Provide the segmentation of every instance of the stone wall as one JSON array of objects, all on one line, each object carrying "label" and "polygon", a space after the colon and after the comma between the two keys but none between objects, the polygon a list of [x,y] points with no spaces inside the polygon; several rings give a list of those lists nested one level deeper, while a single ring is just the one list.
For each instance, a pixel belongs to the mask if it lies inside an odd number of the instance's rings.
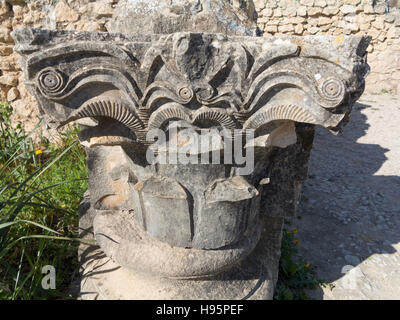
[{"label": "stone wall", "polygon": [[[400,95],[400,0],[264,0],[229,0],[235,7],[243,10],[256,18],[260,29],[264,32],[264,36],[290,34],[300,35],[323,34],[333,34],[339,37],[344,34],[367,34],[373,37],[372,43],[368,49],[369,56],[368,60],[372,70],[367,79],[366,91],[374,93],[388,92]],[[21,72],[16,63],[17,56],[13,51],[13,40],[9,34],[15,27],[24,26],[52,29],[68,29],[94,31],[108,31],[110,19],[118,0],[6,0],[0,0],[0,101],[6,101],[11,102],[14,109],[14,121],[22,121],[25,125],[26,130],[31,130],[37,122],[38,114],[37,106],[34,100],[26,90],[21,79]],[[49,132],[43,132],[48,136]]]},{"label": "stone wall", "polygon": [[[80,0],[32,0],[28,1],[24,0],[0,0],[0,101],[7,101],[11,103],[14,110],[13,117],[14,122],[19,121],[23,122],[24,126],[27,131],[31,131],[37,123],[39,118],[39,114],[35,100],[27,91],[24,86],[22,79],[21,71],[17,65],[17,54],[13,52],[14,43],[9,33],[14,29],[21,26],[51,29],[68,29],[92,31],[107,31],[107,24],[113,13],[113,9],[119,1],[107,0],[100,1]],[[57,134],[52,130],[46,128],[42,128],[40,133],[49,138],[53,138],[57,139]]]},{"label": "stone wall", "polygon": [[254,4],[258,15],[258,26],[264,31],[264,35],[281,35],[285,34],[306,35],[324,34],[343,35],[358,34],[369,35],[373,38],[368,50],[368,60],[372,72],[368,75],[366,91],[372,93],[388,92],[400,95],[400,1],[376,0],[255,0]]}]

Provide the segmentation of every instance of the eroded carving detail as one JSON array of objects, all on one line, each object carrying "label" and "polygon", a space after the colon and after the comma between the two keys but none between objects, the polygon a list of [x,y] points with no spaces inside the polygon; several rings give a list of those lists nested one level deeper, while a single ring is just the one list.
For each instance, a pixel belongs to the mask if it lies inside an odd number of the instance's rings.
[{"label": "eroded carving detail", "polygon": [[[120,99],[131,107],[123,109],[130,113],[130,118],[138,119],[145,127],[136,124],[129,128],[133,131],[148,129],[148,121],[151,115],[167,104],[174,103],[175,107],[171,106],[171,115],[160,113],[159,117],[175,115],[190,123],[197,119],[215,121],[223,127],[238,127],[260,110],[276,110],[274,99],[278,92],[283,98],[285,92],[296,93],[298,97],[285,107],[292,121],[305,122],[333,128],[340,126],[340,122],[350,110],[348,99],[362,92],[362,79],[357,79],[348,65],[334,62],[327,56],[313,57],[303,47],[314,46],[311,38],[300,39],[296,38],[260,40],[256,38],[236,37],[209,34],[179,33],[150,39],[146,36],[129,40],[115,37],[111,43],[101,43],[101,37],[90,42],[75,41],[85,37],[84,33],[74,35],[76,39],[49,31],[45,36],[51,38],[53,44],[36,53],[32,48],[24,49],[21,43],[18,50],[22,53],[31,50],[25,62],[27,82],[40,90],[42,103],[46,113],[53,116],[55,127],[89,114],[73,111],[92,98],[100,96],[105,100]],[[365,46],[362,39],[348,38],[346,45]],[[355,55],[358,60],[352,67],[365,68],[363,57]],[[31,30],[31,37],[44,37],[37,31]],[[54,103],[62,107],[58,114],[54,114]],[[208,112],[198,113],[200,108],[211,108]],[[305,113],[310,114],[306,122],[303,117]],[[312,64],[312,72],[304,67]],[[81,99],[68,99],[72,95]],[[66,43],[59,44],[65,37]],[[335,44],[332,38],[331,47]],[[153,120],[151,128],[155,128]]]},{"label": "eroded carving detail", "polygon": [[[264,246],[269,240],[279,244],[282,217],[294,215],[302,181],[306,178],[308,159],[312,143],[315,124],[337,133],[346,122],[353,103],[362,94],[368,66],[364,55],[369,39],[360,37],[345,37],[339,42],[333,37],[310,37],[258,38],[202,33],[177,33],[166,35],[134,35],[20,29],[14,32],[27,87],[36,97],[49,124],[55,127],[83,118],[93,118],[97,126],[83,126],[80,138],[88,153],[90,201],[95,213],[93,223],[95,236],[103,251],[117,263],[133,273],[153,273],[160,277],[183,279],[210,277],[217,282],[237,272],[242,288],[253,288],[255,278],[265,284],[254,297],[270,297],[275,275],[265,279],[268,268],[265,258],[271,254]],[[172,147],[165,145],[162,152],[188,153],[184,132],[187,127],[199,133],[223,128],[232,133],[227,138],[236,142],[245,138],[248,130],[254,130],[255,138],[242,148],[254,150],[254,171],[243,176],[238,173],[238,163],[200,164],[150,163],[145,155],[152,143],[146,136],[153,128],[175,133],[178,143]],[[205,146],[205,151],[194,154],[197,158],[223,149],[218,144]],[[203,282],[192,282],[193,286],[208,286]],[[177,297],[186,296],[178,292]]]}]

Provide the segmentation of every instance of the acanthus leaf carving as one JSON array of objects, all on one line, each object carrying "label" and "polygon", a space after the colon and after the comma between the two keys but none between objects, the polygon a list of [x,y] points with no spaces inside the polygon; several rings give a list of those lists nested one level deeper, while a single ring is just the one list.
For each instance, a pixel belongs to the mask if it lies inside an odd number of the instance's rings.
[{"label": "acanthus leaf carving", "polygon": [[[365,60],[352,50],[353,58],[356,65],[350,70],[347,62],[342,64],[334,60],[334,50],[338,52],[348,45],[342,45],[325,54],[321,48],[310,50],[315,44],[312,38],[299,39],[293,36],[283,39],[266,39],[218,35],[202,33],[180,33],[148,37],[134,36],[131,41],[107,34],[107,42],[102,41],[102,36],[92,36],[84,40],[86,34],[81,32],[52,32],[52,36],[56,44],[38,52],[30,51],[28,44],[18,44],[26,53],[27,73],[25,77],[32,91],[39,90],[39,100],[49,105],[41,109],[51,113],[52,105],[64,106],[67,110],[54,116],[63,124],[77,117],[77,109],[98,95],[109,97],[129,103],[136,120],[114,115],[112,116],[143,138],[147,130],[161,126],[161,122],[175,117],[193,123],[210,123],[230,129],[234,128],[243,129],[261,125],[267,121],[284,120],[314,124],[331,129],[339,124],[350,110],[345,97],[363,90],[363,79],[354,75],[354,70],[362,70],[367,68]],[[284,92],[293,92],[293,87],[299,92],[286,97],[285,102],[276,107],[275,98]],[[359,46],[365,45],[365,40],[359,36]],[[17,35],[26,31],[15,31],[17,39],[25,37]],[[347,41],[353,45],[354,39],[350,37]],[[112,115],[109,110],[104,116]],[[313,55],[319,51],[320,57]],[[67,41],[62,43],[64,37]]]}]

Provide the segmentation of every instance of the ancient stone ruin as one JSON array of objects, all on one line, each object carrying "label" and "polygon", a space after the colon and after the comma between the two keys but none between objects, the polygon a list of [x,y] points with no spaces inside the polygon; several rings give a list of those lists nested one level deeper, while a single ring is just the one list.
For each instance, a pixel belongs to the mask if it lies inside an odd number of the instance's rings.
[{"label": "ancient stone ruin", "polygon": [[[164,1],[139,2],[127,8],[129,1],[121,2],[122,14],[115,17],[115,33],[40,30],[28,28],[15,30],[13,34],[26,86],[36,98],[47,124],[56,128],[75,120],[83,126],[79,137],[86,150],[89,173],[89,191],[81,209],[80,226],[82,237],[96,240],[97,245],[82,245],[80,251],[82,266],[81,298],[86,299],[272,299],[277,279],[283,220],[295,215],[302,183],[306,179],[315,126],[320,126],[336,134],[348,120],[352,105],[364,91],[364,79],[367,73],[366,54],[369,38],[358,36],[257,37],[253,23],[236,19],[231,7],[222,1],[179,1],[175,7],[164,6]],[[200,149],[192,148],[194,135],[212,137],[212,143],[200,144]],[[226,146],[234,146],[234,153],[246,154],[244,162],[230,156]],[[173,155],[190,161],[151,161],[149,154],[164,160]],[[138,25],[127,23],[145,15],[148,22]],[[154,133],[166,133],[167,140],[155,142]],[[219,163],[209,161],[215,154]]]}]

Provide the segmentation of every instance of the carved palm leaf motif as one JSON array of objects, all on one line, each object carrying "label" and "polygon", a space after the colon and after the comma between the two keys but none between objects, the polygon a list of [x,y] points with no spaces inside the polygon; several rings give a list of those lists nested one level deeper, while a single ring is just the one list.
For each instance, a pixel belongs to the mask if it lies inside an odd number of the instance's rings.
[{"label": "carved palm leaf motif", "polygon": [[121,100],[110,97],[106,98],[100,97],[95,97],[86,102],[79,108],[73,112],[70,116],[67,121],[68,122],[78,119],[89,117],[107,117],[116,120],[124,125],[133,131],[143,130],[144,126],[140,119],[130,107],[130,104]]},{"label": "carved palm leaf motif", "polygon": [[332,115],[325,111],[323,115],[319,115],[311,109],[297,105],[287,104],[269,104],[267,107],[263,108],[251,116],[243,125],[244,129],[258,129],[264,125],[277,120],[289,120],[304,123],[315,124],[329,128],[343,119],[344,115]]},{"label": "carved palm leaf motif", "polygon": [[188,111],[184,107],[177,103],[167,103],[160,108],[152,114],[149,120],[148,127],[149,130],[153,129],[162,128],[164,124],[168,121],[173,120],[184,120],[190,123],[191,121],[191,117]]},{"label": "carved palm leaf motif", "polygon": [[207,126],[207,122],[215,125],[213,126],[218,126],[229,129],[236,129],[237,125],[233,119],[228,113],[224,111],[219,108],[211,108],[203,107],[196,111],[193,117],[193,123],[199,127],[203,127]]},{"label": "carved palm leaf motif", "polygon": [[[367,68],[364,58],[350,49],[354,41],[362,53],[365,40],[352,38],[340,44],[332,38],[330,51],[349,47],[348,54],[353,63],[333,61],[334,54],[313,46],[313,38],[268,39],[244,37],[233,37],[217,34],[191,33],[176,33],[171,35],[132,37],[99,33],[95,36],[82,32],[48,32],[47,39],[38,39],[34,29],[27,37],[23,30],[14,34],[20,40],[16,50],[23,54],[27,68],[25,76],[28,87],[40,102],[42,110],[56,126],[84,117],[112,118],[130,129],[142,142],[148,129],[162,128],[167,120],[183,120],[200,128],[214,126],[229,128],[257,129],[279,119],[313,124],[332,129],[336,128],[350,110],[351,100],[363,89],[363,79],[354,75],[354,60],[357,69]],[[45,50],[38,51],[35,42],[46,41]]]}]

